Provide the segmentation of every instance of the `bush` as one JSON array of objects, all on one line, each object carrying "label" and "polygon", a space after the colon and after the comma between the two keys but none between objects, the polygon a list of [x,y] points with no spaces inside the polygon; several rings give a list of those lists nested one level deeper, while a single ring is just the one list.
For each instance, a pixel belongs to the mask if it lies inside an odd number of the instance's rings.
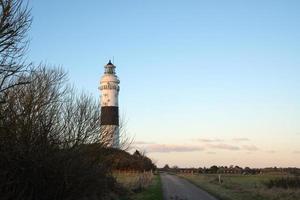
[{"label": "bush", "polygon": [[23,80],[30,80],[29,84],[16,86],[6,91],[5,103],[0,104],[0,191],[1,199],[20,199],[37,200],[41,199],[50,200],[92,198],[105,199],[110,193],[115,192],[115,181],[111,175],[111,166],[104,162],[102,154],[104,148],[99,141],[100,125],[100,111],[98,103],[91,98],[84,95],[76,96],[65,84],[65,75],[60,69],[48,69],[41,67],[34,72],[19,78]]},{"label": "bush", "polygon": [[131,155],[131,154],[125,151],[117,149],[109,148],[103,148],[102,150],[103,162],[110,166],[112,170],[136,171],[140,171],[140,172],[153,170],[153,172],[156,168],[156,165],[146,156],[136,151]]},{"label": "bush", "polygon": [[2,156],[0,161],[1,165],[0,184],[0,189],[1,199],[26,199],[30,200],[49,199],[76,199],[98,197],[101,199],[111,191],[115,187],[115,182],[109,173],[108,168],[96,162],[96,158],[91,155],[92,151],[80,149],[74,149],[62,150],[58,149],[45,152],[13,152],[10,155]]},{"label": "bush", "polygon": [[268,188],[272,188],[274,187],[287,189],[292,188],[300,188],[300,178],[298,177],[280,177],[282,178],[272,179],[264,183]]}]

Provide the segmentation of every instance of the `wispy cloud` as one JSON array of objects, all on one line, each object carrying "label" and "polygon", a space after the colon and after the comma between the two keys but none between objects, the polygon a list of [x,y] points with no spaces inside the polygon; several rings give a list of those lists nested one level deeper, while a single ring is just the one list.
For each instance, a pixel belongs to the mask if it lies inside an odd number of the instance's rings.
[{"label": "wispy cloud", "polygon": [[215,152],[210,151],[205,153],[209,154],[213,155],[217,153]]},{"label": "wispy cloud", "polygon": [[209,144],[208,147],[216,149],[230,150],[237,151],[235,150],[240,150],[240,147],[238,146],[228,144],[222,143],[218,143],[220,144]]},{"label": "wispy cloud", "polygon": [[219,139],[214,138],[216,139],[214,139],[200,138],[196,139],[193,140],[195,141],[207,143],[220,142],[224,141],[225,140]]},{"label": "wispy cloud", "polygon": [[136,145],[141,145],[154,144],[154,142],[140,141],[136,141],[132,143]]},{"label": "wispy cloud", "polygon": [[189,152],[200,151],[204,150],[204,148],[199,146],[183,145],[165,144],[149,144],[144,147],[147,152],[167,153],[172,152]]},{"label": "wispy cloud", "polygon": [[[190,152],[208,150],[206,153],[209,154],[216,154],[216,152],[212,150],[215,149],[224,150],[235,151],[244,150],[250,152],[258,151],[259,149],[257,146],[253,145],[236,145],[225,143],[217,142],[219,141],[223,141],[220,139],[198,139],[199,141],[203,141],[204,144],[200,145],[194,145],[188,144],[184,145],[178,144],[161,144],[152,142],[144,141],[137,141],[133,143],[135,145],[147,151],[148,152],[167,153],[172,152]],[[246,141],[246,138],[235,138],[240,140],[241,141]],[[276,151],[268,151],[268,153],[273,153]],[[208,151],[211,150],[213,151]]]},{"label": "wispy cloud", "polygon": [[251,140],[248,138],[233,138],[232,140],[236,142],[240,142],[249,141]]},{"label": "wispy cloud", "polygon": [[260,150],[254,145],[244,145],[243,144],[242,149],[249,151],[255,151]]},{"label": "wispy cloud", "polygon": [[270,153],[272,154],[277,152],[273,150],[269,150],[265,152]]},{"label": "wispy cloud", "polygon": [[300,154],[300,151],[297,150],[297,151],[292,152],[295,154]]}]

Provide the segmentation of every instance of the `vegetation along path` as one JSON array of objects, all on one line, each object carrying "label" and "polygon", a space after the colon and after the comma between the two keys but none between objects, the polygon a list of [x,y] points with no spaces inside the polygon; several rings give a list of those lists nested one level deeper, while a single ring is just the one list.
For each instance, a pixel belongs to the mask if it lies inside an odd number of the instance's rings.
[{"label": "vegetation along path", "polygon": [[186,180],[170,174],[162,173],[161,176],[162,185],[163,189],[164,197],[165,200],[217,200],[217,199]]}]

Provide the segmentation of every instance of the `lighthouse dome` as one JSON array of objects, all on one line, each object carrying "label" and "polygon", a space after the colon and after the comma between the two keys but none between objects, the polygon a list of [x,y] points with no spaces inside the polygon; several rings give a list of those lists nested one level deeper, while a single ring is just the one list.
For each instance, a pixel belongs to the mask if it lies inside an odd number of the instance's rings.
[{"label": "lighthouse dome", "polygon": [[111,82],[118,84],[120,83],[120,82],[115,72],[115,70],[116,66],[112,64],[111,60],[109,60],[109,62],[104,66],[105,70],[104,75],[101,77],[100,84],[104,83]]}]

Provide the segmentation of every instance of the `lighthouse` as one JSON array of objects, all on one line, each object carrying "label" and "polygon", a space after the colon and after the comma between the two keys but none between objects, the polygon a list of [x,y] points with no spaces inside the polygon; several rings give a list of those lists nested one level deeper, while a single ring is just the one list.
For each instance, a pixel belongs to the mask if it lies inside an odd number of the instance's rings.
[{"label": "lighthouse", "polygon": [[119,118],[118,97],[120,88],[119,85],[120,81],[116,74],[115,70],[116,66],[110,61],[104,66],[104,75],[101,77],[99,89],[101,94],[100,93],[101,116],[101,129],[100,127],[101,140],[104,144],[104,145],[108,147],[119,148]]}]

